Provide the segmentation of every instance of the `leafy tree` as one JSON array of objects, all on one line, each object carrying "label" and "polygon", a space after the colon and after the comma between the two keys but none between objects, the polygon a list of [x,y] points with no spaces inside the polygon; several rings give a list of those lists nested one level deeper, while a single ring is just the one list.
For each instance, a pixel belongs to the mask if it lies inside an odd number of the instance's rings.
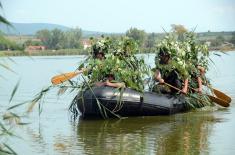
[{"label": "leafy tree", "polygon": [[0,35],[0,50],[9,50],[7,49],[14,50],[21,50],[22,48],[14,42],[7,39],[3,36]]},{"label": "leafy tree", "polygon": [[65,39],[63,31],[62,31],[58,29],[55,29],[51,31],[51,45],[50,47],[54,49],[60,49],[64,47],[64,43],[63,42]]},{"label": "leafy tree", "polygon": [[76,29],[72,29],[66,32],[65,33],[65,44],[64,48],[79,48],[81,47],[81,43],[80,41],[82,36],[82,32],[80,28],[74,28]]},{"label": "leafy tree", "polygon": [[216,39],[220,44],[224,43],[225,39],[222,35],[220,35],[216,37]]},{"label": "leafy tree", "polygon": [[140,47],[143,47],[143,45],[146,39],[146,32],[144,30],[140,30],[136,28],[131,28],[126,32],[126,36],[127,36],[134,39],[138,44]]},{"label": "leafy tree", "polygon": [[42,44],[48,48],[51,48],[51,37],[52,35],[50,31],[45,29],[43,30],[37,31],[36,36],[37,38],[41,40]]},{"label": "leafy tree", "polygon": [[42,45],[42,42],[40,41],[35,41],[31,39],[28,40],[24,42],[24,47],[26,47],[32,45],[33,46],[37,46]]},{"label": "leafy tree", "polygon": [[156,34],[154,33],[150,33],[152,34],[149,34],[146,40],[145,45],[146,48],[153,48],[155,44],[156,40]]},{"label": "leafy tree", "polygon": [[235,45],[235,32],[234,32],[230,41],[232,43]]},{"label": "leafy tree", "polygon": [[219,35],[219,37],[218,35],[214,41],[212,41],[211,45],[214,46],[220,46],[225,42],[225,38],[221,35]]},{"label": "leafy tree", "polygon": [[184,38],[184,34],[188,31],[183,25],[179,25],[173,24],[171,25],[173,33],[176,33],[178,37],[178,40],[183,41],[185,37]]},{"label": "leafy tree", "polygon": [[46,30],[41,30],[36,33],[36,37],[41,40],[42,44],[48,48],[50,49],[54,49],[71,48],[80,48],[81,46],[81,45],[80,41],[82,36],[82,32],[81,29],[77,28],[75,29],[70,29],[69,31],[65,32],[62,31],[58,29],[54,29],[51,31],[44,29]]},{"label": "leafy tree", "polygon": [[177,33],[178,34],[182,34],[188,31],[183,25],[179,25],[173,24],[170,26],[172,27],[172,31]]}]

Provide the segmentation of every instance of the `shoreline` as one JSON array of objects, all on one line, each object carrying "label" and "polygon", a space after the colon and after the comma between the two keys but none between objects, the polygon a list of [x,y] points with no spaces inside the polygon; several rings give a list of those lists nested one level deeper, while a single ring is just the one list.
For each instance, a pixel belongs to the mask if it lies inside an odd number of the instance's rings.
[{"label": "shoreline", "polygon": [[13,57],[18,56],[16,57],[23,56],[58,56],[75,55],[87,55],[88,53],[88,51],[83,49],[63,49],[59,50],[51,50],[35,51],[22,51],[18,50],[14,51],[0,51],[0,57],[4,57],[6,56]]},{"label": "shoreline", "polygon": [[[62,56],[79,55],[88,55],[88,50],[80,49],[64,49],[60,50],[53,50],[37,51],[33,51],[27,52],[29,51],[18,51],[20,50],[14,51],[0,51],[0,57],[12,57],[29,56]],[[208,51],[213,52],[234,52],[235,50],[235,48],[228,49],[224,50],[222,49],[220,50],[216,48],[215,49],[211,49]],[[153,53],[155,52],[151,50],[148,52],[141,52],[137,54],[146,54]],[[146,51],[145,49],[144,51]]]}]

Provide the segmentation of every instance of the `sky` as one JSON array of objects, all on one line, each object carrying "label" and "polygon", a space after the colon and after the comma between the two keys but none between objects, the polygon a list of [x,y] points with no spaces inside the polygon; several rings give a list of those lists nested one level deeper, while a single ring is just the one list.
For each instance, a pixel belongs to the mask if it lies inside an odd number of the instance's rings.
[{"label": "sky", "polygon": [[134,27],[145,30],[147,32],[163,32],[164,30],[169,31],[171,24],[179,24],[184,25],[187,29],[191,30],[195,28],[197,32],[214,31],[235,31],[235,0],[1,0],[3,7],[3,14],[10,22],[25,23],[49,23],[58,24],[74,28],[79,27],[84,30],[120,33],[126,32],[129,28]]}]

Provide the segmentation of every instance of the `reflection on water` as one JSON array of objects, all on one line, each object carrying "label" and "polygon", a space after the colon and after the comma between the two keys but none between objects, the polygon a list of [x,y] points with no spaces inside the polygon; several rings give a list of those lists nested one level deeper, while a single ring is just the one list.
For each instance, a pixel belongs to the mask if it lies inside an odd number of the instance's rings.
[{"label": "reflection on water", "polygon": [[[70,102],[76,94],[64,95],[59,98],[55,97],[57,92],[52,92],[46,96],[42,114],[39,119],[36,106],[35,112],[25,119],[32,124],[23,127],[15,128],[15,133],[22,138],[11,137],[8,142],[17,153],[22,154],[32,154],[36,155],[53,154],[161,154],[227,154],[235,154],[235,145],[234,141],[235,137],[234,131],[235,125],[235,108],[234,104],[235,94],[235,71],[232,69],[235,64],[235,51],[221,57],[211,56],[216,66],[208,74],[212,81],[214,87],[222,91],[231,96],[233,100],[230,107],[226,109],[220,107],[200,110],[171,116],[143,117],[138,117],[128,118],[120,120],[116,119],[108,120],[80,120],[73,122],[69,119],[68,108]],[[15,97],[12,102],[11,105],[30,99],[36,93],[40,91],[43,86],[47,86],[50,82],[51,77],[61,72],[66,72],[74,70],[79,62],[83,61],[83,57],[77,57],[71,56],[69,57],[35,57],[34,60],[23,57],[13,58],[18,64],[12,68],[19,74],[17,76],[5,71],[1,74],[9,78],[5,84],[0,80],[1,89],[0,93],[1,109],[7,107],[11,92],[19,77],[21,77],[21,82]],[[151,65],[154,65],[154,56],[145,56],[145,60]]]},{"label": "reflection on water", "polygon": [[179,114],[173,116],[165,117],[145,117],[131,118],[120,120],[110,120],[106,121],[100,120],[80,120],[77,127],[77,141],[83,144],[83,148],[86,154],[121,154],[119,153],[128,154],[190,154],[197,154],[204,153],[208,152],[208,137],[212,129],[214,123],[218,121],[214,116],[203,112],[189,112],[191,113]]}]

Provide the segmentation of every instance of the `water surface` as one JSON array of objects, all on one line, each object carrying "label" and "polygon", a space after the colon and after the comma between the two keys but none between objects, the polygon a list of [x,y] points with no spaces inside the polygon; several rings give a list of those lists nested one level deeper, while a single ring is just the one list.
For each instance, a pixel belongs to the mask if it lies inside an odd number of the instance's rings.
[{"label": "water surface", "polygon": [[[116,119],[106,120],[78,120],[75,122],[71,121],[68,107],[76,92],[57,98],[56,91],[52,91],[45,97],[43,105],[43,111],[40,116],[36,107],[32,113],[23,120],[32,123],[28,125],[14,128],[14,132],[22,138],[9,138],[8,143],[17,153],[26,155],[63,154],[157,154],[209,154],[228,155],[235,154],[235,142],[234,144],[235,135],[234,131],[235,125],[235,108],[234,104],[235,92],[235,73],[234,69],[235,63],[235,52],[229,52],[229,54],[219,57],[212,55],[211,57],[215,64],[210,68],[212,68],[208,74],[214,87],[224,92],[233,98],[230,108],[215,107],[217,108],[206,108],[201,110],[169,116],[137,117],[127,118],[120,120]],[[31,58],[25,57],[13,57],[16,64],[10,63],[13,70],[17,71],[17,75],[6,71],[0,73],[8,80],[0,80],[0,93],[1,111],[7,107],[33,98],[33,96],[43,88],[49,86],[51,77],[62,72],[68,72],[74,70],[84,58],[83,56],[49,56],[47,57],[35,57]],[[15,97],[9,106],[10,93],[20,78],[20,85]],[[149,65],[154,65],[154,55],[144,56]],[[28,107],[23,107],[15,112],[21,112]]]}]

